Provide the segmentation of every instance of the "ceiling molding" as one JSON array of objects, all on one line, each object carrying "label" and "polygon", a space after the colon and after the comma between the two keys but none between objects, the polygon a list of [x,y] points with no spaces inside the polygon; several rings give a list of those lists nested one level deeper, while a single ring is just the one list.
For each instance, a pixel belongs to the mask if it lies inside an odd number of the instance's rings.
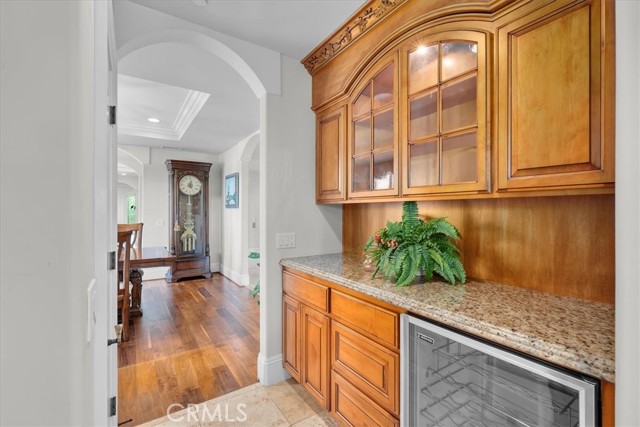
[{"label": "ceiling molding", "polygon": [[210,96],[208,93],[190,90],[187,95],[175,120],[172,127],[178,136],[177,140],[180,140]]},{"label": "ceiling molding", "polygon": [[171,127],[153,123],[124,121],[121,120],[118,124],[118,132],[129,135],[168,140],[180,141],[189,127],[211,95],[207,93],[193,90],[188,90],[184,100],[171,126]]}]

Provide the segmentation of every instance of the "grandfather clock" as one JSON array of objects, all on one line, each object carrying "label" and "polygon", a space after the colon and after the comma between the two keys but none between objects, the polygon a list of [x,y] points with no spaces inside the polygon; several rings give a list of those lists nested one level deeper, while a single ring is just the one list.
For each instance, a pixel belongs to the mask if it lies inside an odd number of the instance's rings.
[{"label": "grandfather clock", "polygon": [[182,278],[201,276],[211,278],[209,251],[208,216],[208,182],[211,163],[195,162],[175,160],[166,160],[169,178],[169,250],[171,254],[176,256],[175,266],[170,269],[166,275],[167,282],[171,283]]}]

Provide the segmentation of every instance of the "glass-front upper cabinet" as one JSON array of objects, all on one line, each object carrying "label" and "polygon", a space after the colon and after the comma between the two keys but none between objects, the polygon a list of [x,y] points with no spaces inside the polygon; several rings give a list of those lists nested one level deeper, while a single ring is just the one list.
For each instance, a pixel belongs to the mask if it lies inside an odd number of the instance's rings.
[{"label": "glass-front upper cabinet", "polygon": [[396,63],[394,54],[393,59],[385,58],[373,69],[359,86],[350,104],[349,115],[350,119],[349,158],[349,198],[379,196],[393,196],[398,195],[397,115],[396,106],[397,91],[396,86]]},{"label": "glass-front upper cabinet", "polygon": [[487,108],[488,102],[486,76],[486,34],[477,32],[457,31],[414,37],[400,49],[404,80],[401,86],[402,120],[401,138],[402,144],[402,188],[405,195],[458,192],[488,191],[488,179]]}]

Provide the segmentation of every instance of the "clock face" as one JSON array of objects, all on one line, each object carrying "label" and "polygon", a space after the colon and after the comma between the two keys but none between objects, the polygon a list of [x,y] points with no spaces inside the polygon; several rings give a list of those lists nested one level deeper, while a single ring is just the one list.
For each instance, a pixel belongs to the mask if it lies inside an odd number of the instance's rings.
[{"label": "clock face", "polygon": [[179,183],[179,187],[180,191],[186,195],[192,196],[200,192],[202,185],[201,181],[196,177],[192,175],[185,175],[180,179]]}]

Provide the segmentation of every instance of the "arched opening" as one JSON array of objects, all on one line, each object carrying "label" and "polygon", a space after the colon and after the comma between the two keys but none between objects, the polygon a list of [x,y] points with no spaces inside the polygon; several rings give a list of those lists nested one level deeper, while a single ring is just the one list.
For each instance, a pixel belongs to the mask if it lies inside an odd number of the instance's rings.
[{"label": "arched opening", "polygon": [[[258,129],[236,144],[241,190],[240,212],[242,216],[242,229],[238,239],[241,243],[240,259],[247,286],[261,275],[258,267],[252,263],[249,276],[249,248],[259,251],[261,247],[259,227],[261,190],[259,184],[260,142],[260,124],[265,121],[259,116],[265,112],[259,108],[260,100],[266,96],[266,90],[257,75],[237,54],[220,42],[203,34],[179,30],[170,30],[144,35],[126,43],[117,52],[120,64],[127,64],[123,69],[134,70],[128,63],[135,57],[167,45],[184,45],[225,62],[230,67],[245,81],[256,101],[255,115]],[[161,246],[166,245],[165,237],[169,232],[166,214],[168,208],[166,204],[167,192],[166,188],[167,172],[163,161],[168,158],[184,160],[203,161],[213,163],[209,184],[209,223],[211,251],[211,269],[217,271],[221,266],[222,252],[226,250],[225,243],[221,238],[226,226],[223,222],[226,215],[223,197],[224,167],[222,158],[226,152],[234,150],[235,145],[220,153],[205,153],[191,152],[186,149],[175,150],[182,141],[169,142],[171,149],[161,144],[153,145],[153,141],[145,141],[151,144],[148,148],[141,145],[144,141],[126,137],[125,141],[143,153],[139,155],[141,171],[140,196],[144,201],[143,207],[145,227],[144,242]],[[234,328],[251,330],[252,326],[243,325],[241,320],[224,319],[230,322],[225,326],[217,325],[215,320],[204,326],[204,334],[213,340],[224,344],[226,331]],[[212,352],[217,351],[221,359],[228,363],[240,364],[245,363],[234,359],[234,348],[212,348]],[[230,313],[234,316],[239,307],[230,306],[226,308],[222,307],[217,308],[219,314],[223,317]],[[132,146],[119,150],[125,164],[130,162]],[[242,375],[248,376],[251,368],[235,367],[229,369],[238,369]],[[134,76],[154,81],[153,75],[141,73]],[[254,353],[253,360],[247,365],[252,365],[255,371],[259,356]],[[252,299],[256,312],[264,310]],[[231,337],[236,346],[247,346]],[[238,283],[244,281],[244,277],[232,277]],[[240,292],[249,295],[249,288],[241,288]],[[260,339],[256,336],[254,348],[259,347]],[[198,340],[199,331],[194,331],[194,339]],[[176,86],[181,86],[180,82],[170,82]],[[257,323],[261,316],[255,315]],[[216,94],[210,91],[213,100]]]}]

